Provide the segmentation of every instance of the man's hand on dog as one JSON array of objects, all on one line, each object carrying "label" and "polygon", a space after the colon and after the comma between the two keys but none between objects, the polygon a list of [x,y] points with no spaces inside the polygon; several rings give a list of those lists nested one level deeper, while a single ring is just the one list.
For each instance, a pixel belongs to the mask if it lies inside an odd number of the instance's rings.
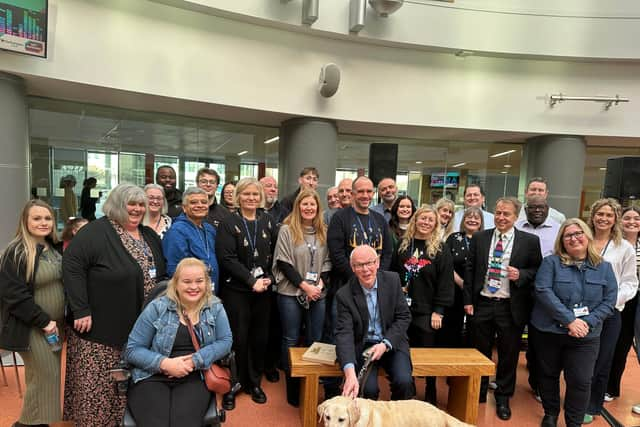
[{"label": "man's hand on dog", "polygon": [[345,371],[345,382],[343,387],[342,396],[349,397],[354,399],[357,398],[359,391],[359,385],[356,373],[354,368],[347,368]]}]

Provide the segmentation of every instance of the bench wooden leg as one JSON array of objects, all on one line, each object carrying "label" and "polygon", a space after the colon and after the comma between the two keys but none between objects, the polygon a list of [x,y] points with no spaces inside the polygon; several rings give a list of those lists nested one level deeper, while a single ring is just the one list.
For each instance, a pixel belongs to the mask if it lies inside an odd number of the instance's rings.
[{"label": "bench wooden leg", "polygon": [[476,375],[468,377],[449,377],[450,385],[448,399],[447,412],[462,421],[471,424],[475,425],[477,420],[478,412],[480,386],[481,376]]},{"label": "bench wooden leg", "polygon": [[317,413],[319,381],[319,375],[310,375],[301,378],[301,391],[302,395],[301,404],[301,419],[303,427],[317,427]]}]

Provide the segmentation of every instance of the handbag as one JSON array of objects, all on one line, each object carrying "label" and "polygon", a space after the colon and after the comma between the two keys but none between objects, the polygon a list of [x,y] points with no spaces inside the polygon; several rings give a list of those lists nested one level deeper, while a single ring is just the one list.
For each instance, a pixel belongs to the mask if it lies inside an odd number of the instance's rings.
[{"label": "handbag", "polygon": [[[213,363],[209,368],[203,371],[205,383],[208,390],[215,393],[228,393],[231,389],[231,374],[229,369]],[[200,351],[200,345],[195,334],[193,326],[189,317],[183,311],[183,316],[186,322],[191,338],[194,347],[196,351]]]}]

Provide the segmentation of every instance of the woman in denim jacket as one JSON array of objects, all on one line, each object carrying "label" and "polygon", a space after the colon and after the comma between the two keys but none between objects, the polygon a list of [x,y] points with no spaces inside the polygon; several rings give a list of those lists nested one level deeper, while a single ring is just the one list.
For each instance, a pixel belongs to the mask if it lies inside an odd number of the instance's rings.
[{"label": "woman in denim jacket", "polygon": [[[124,353],[125,361],[132,365],[132,378],[134,383],[128,393],[128,405],[138,426],[200,426],[211,397],[200,371],[208,369],[213,363],[226,355],[231,349],[232,335],[226,313],[219,299],[212,294],[210,278],[204,263],[194,258],[185,258],[178,265],[173,277],[169,282],[166,294],[149,303],[136,322],[130,334]],[[201,347],[200,351],[195,351],[185,320],[187,316],[191,321]]]},{"label": "woman in denim jacket", "polygon": [[566,391],[564,408],[566,427],[582,425],[589,397],[592,373],[599,350],[602,324],[613,312],[616,302],[618,285],[611,265],[602,258],[593,245],[593,236],[588,226],[580,219],[572,218],[562,223],[555,243],[554,254],[544,259],[537,273],[535,284],[535,303],[531,319],[530,339],[543,351],[537,352],[540,392],[545,413],[542,423],[543,427],[556,426],[560,407],[559,377],[561,370],[565,371]]}]

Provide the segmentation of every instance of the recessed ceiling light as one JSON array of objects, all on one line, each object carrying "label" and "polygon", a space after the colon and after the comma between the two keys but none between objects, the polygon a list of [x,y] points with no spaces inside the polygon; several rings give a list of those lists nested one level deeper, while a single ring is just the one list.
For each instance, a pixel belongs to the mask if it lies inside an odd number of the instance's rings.
[{"label": "recessed ceiling light", "polygon": [[277,137],[274,137],[264,141],[264,144],[269,144],[273,142],[275,142],[279,140],[279,136],[275,136]]},{"label": "recessed ceiling light", "polygon": [[605,167],[600,167],[599,170],[604,171],[606,171],[607,168]]},{"label": "recessed ceiling light", "polygon": [[506,164],[502,166],[505,168],[510,168],[513,166],[510,164]]},{"label": "recessed ceiling light", "polygon": [[248,153],[248,150],[243,150],[245,151],[242,151],[236,154],[239,156],[240,156],[244,155]]},{"label": "recessed ceiling light", "polygon": [[503,174],[507,174],[509,172],[505,171],[502,171],[499,173]]},{"label": "recessed ceiling light", "polygon": [[424,162],[420,161],[417,161],[414,163],[418,164],[422,164]]},{"label": "recessed ceiling light", "polygon": [[512,150],[508,150],[500,153],[497,153],[489,156],[492,158],[495,158],[510,154],[515,152],[517,150],[513,149]]},{"label": "recessed ceiling light", "polygon": [[463,166],[467,164],[466,162],[462,162],[458,163],[451,166],[455,168]]}]

